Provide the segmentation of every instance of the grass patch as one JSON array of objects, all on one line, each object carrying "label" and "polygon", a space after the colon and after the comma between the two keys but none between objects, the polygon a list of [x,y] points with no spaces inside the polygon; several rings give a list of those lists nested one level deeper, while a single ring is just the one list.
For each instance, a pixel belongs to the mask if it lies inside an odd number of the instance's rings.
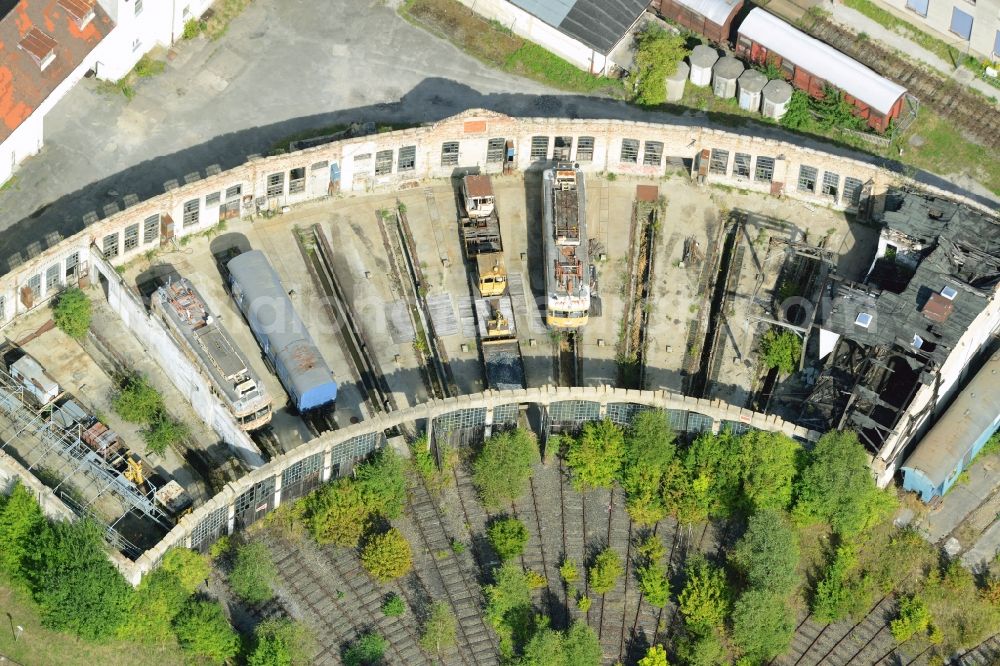
[{"label": "grass patch", "polygon": [[0,193],[11,189],[15,187],[17,181],[17,177],[13,175],[5,181],[0,184]]},{"label": "grass patch", "polygon": [[[97,663],[106,666],[130,666],[136,663],[136,646],[134,640],[114,641],[99,644],[82,641],[70,634],[47,630],[42,626],[36,607],[26,593],[0,586],[0,607],[11,616],[10,621],[13,625],[25,627],[16,643],[7,618],[3,616],[3,625],[0,629],[0,653],[9,659],[22,664],[36,666],[92,666]],[[186,660],[176,642],[169,644],[142,644],[143,657],[162,664],[181,664]]]},{"label": "grass patch", "polygon": [[1000,194],[1000,154],[986,147],[967,140],[951,122],[939,116],[924,106],[920,107],[917,119],[906,135],[919,135],[924,141],[923,145],[916,147],[902,141],[903,155],[899,158],[903,163],[944,176],[959,174],[972,178],[996,194]]},{"label": "grass patch", "polygon": [[452,43],[474,57],[498,69],[538,81],[562,90],[623,96],[624,86],[619,80],[591,75],[538,45],[513,34],[510,29],[498,22],[484,19],[455,0],[409,0],[399,9],[402,16],[416,25]]},{"label": "grass patch", "polygon": [[224,0],[213,3],[211,11],[207,12],[200,23],[202,32],[210,39],[214,40],[219,38],[225,34],[231,21],[243,12],[253,0]]},{"label": "grass patch", "polygon": [[878,23],[888,29],[901,34],[925,49],[933,53],[954,66],[958,66],[964,58],[960,51],[941,40],[923,31],[892,13],[876,5],[870,0],[844,0],[844,4]]}]

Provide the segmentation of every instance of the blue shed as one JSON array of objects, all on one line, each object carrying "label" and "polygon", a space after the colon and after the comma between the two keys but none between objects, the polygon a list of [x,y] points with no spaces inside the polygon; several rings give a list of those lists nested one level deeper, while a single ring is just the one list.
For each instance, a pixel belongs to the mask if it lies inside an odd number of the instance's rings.
[{"label": "blue shed", "polygon": [[1000,426],[1000,352],[992,356],[947,409],[942,417],[922,439],[902,467],[904,489],[919,493],[922,501],[928,502],[936,497],[944,495]]},{"label": "blue shed", "polygon": [[313,342],[304,324],[297,314],[279,277],[263,253],[253,249],[234,258],[228,264],[230,285],[233,297],[243,313],[254,335],[271,364],[296,408],[302,412],[332,403],[337,397],[337,385],[320,352]]}]

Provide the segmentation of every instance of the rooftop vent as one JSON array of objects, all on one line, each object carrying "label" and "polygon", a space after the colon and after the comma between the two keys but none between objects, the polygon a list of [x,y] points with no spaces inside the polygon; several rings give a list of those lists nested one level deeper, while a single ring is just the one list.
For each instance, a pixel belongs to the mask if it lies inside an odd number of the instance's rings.
[{"label": "rooftop vent", "polygon": [[94,6],[92,0],[58,0],[58,4],[76,21],[78,28],[82,30],[95,16]]},{"label": "rooftop vent", "polygon": [[54,39],[37,28],[33,27],[24,37],[19,43],[18,48],[29,54],[35,61],[43,71],[56,58],[54,50],[57,43]]},{"label": "rooftop vent", "polygon": [[937,208],[930,208],[928,211],[928,217],[937,220],[942,219],[944,213],[941,209]]},{"label": "rooftop vent", "polygon": [[957,290],[949,286],[944,286],[941,290],[940,294],[945,298],[952,302],[955,299],[958,293]]},{"label": "rooftop vent", "polygon": [[873,316],[868,313],[862,312],[857,315],[855,322],[856,325],[866,329],[868,329],[870,325],[873,320]]},{"label": "rooftop vent", "polygon": [[918,335],[914,334],[913,338],[910,345],[916,349],[920,349],[924,344],[924,340]]}]

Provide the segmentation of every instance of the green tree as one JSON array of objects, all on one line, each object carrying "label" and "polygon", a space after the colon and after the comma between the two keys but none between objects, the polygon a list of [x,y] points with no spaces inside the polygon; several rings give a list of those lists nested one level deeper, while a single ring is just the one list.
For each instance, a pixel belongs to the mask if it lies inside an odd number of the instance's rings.
[{"label": "green tree", "polygon": [[234,658],[240,647],[240,639],[229,623],[219,603],[192,598],[174,620],[174,628],[180,645],[188,652],[200,659],[199,663],[222,664]]},{"label": "green tree", "polygon": [[174,548],[165,553],[159,569],[174,574],[182,587],[187,593],[192,594],[202,582],[208,578],[211,568],[211,563],[206,556],[194,550],[183,548]]},{"label": "green tree", "polygon": [[383,614],[387,617],[399,617],[406,613],[406,603],[400,595],[393,593],[385,600],[381,608]]},{"label": "green tree", "polygon": [[770,369],[777,368],[781,374],[789,374],[795,372],[799,366],[801,351],[801,339],[793,332],[786,329],[777,330],[776,328],[771,328],[762,336],[760,348],[762,360],[765,366]]},{"label": "green tree", "polygon": [[87,295],[77,287],[70,287],[65,290],[53,301],[53,320],[57,327],[68,335],[76,339],[83,339],[88,332],[92,316],[92,310],[91,303]]},{"label": "green tree", "polygon": [[599,666],[602,662],[602,652],[598,637],[592,628],[588,626],[586,622],[579,620],[575,620],[567,631],[563,643],[564,656],[568,666]]},{"label": "green tree", "polygon": [[794,529],[783,513],[768,509],[751,516],[747,531],[729,554],[729,560],[744,577],[751,587],[783,595],[793,590],[799,582],[798,577],[799,543]]},{"label": "green tree", "polygon": [[688,498],[690,517],[726,518],[736,510],[740,503],[742,482],[740,461],[741,449],[739,438],[728,430],[718,434],[704,433],[694,440],[685,453],[683,487],[681,493]]},{"label": "green tree", "polygon": [[610,488],[619,475],[624,455],[624,436],[621,428],[611,421],[606,419],[602,421],[585,423],[580,436],[576,438],[567,438],[566,461],[573,473],[573,485],[579,490],[590,488]]},{"label": "green tree", "polygon": [[604,594],[612,590],[617,583],[618,578],[622,572],[622,564],[620,555],[610,547],[598,554],[588,572],[588,584],[591,590],[598,594]]},{"label": "green tree", "polygon": [[687,53],[684,37],[651,24],[647,28],[638,34],[636,39],[637,43],[635,62],[630,80],[634,90],[634,101],[640,105],[649,106],[659,105],[666,102],[666,77],[676,72],[678,65]]},{"label": "green tree", "polygon": [[641,590],[647,602],[656,607],[661,608],[665,607],[669,601],[670,593],[669,579],[665,567],[652,563],[638,568],[636,572]]},{"label": "green tree", "polygon": [[793,514],[804,520],[826,522],[839,534],[849,537],[876,523],[894,507],[893,498],[887,493],[877,489],[868,462],[868,457],[856,434],[848,431],[832,431],[822,436],[808,455],[797,485],[797,499]]},{"label": "green tree", "polygon": [[347,666],[366,666],[380,663],[383,656],[389,645],[388,641],[382,636],[375,632],[368,632],[363,634],[346,649],[343,656],[343,663]]},{"label": "green tree", "polygon": [[742,490],[745,504],[750,513],[765,509],[786,510],[790,507],[793,491],[793,481],[797,472],[796,461],[801,449],[796,441],[779,432],[754,430],[740,436],[740,446],[742,450]]},{"label": "green tree", "polygon": [[783,597],[761,589],[750,589],[737,600],[734,606],[732,618],[732,640],[750,663],[761,663],[772,659],[786,650],[794,632],[794,621],[789,606]]},{"label": "green tree", "polygon": [[518,666],[569,666],[566,661],[564,643],[564,635],[560,632],[547,627],[543,627],[535,632],[526,645],[521,659],[516,662]]},{"label": "green tree", "polygon": [[144,376],[134,373],[121,378],[118,393],[113,397],[112,405],[116,413],[129,422],[144,424],[152,424],[160,417],[163,411],[163,401],[160,395]]},{"label": "green tree", "polygon": [[795,130],[806,131],[812,128],[815,124],[810,106],[810,99],[808,94],[799,90],[794,90],[788,103],[784,114],[779,121],[781,125],[787,128]]},{"label": "green tree", "polygon": [[439,655],[444,651],[454,646],[456,642],[457,622],[456,617],[447,603],[439,601],[433,603],[429,614],[421,630],[420,641],[420,646],[429,653]]},{"label": "green tree", "polygon": [[307,525],[311,533],[318,543],[352,547],[357,545],[361,537],[370,524],[371,512],[358,486],[350,479],[339,479],[316,490],[305,499],[305,512]]},{"label": "green tree", "polygon": [[485,441],[473,464],[473,482],[483,503],[489,509],[494,510],[517,499],[523,495],[534,472],[534,466],[539,460],[539,449],[534,436],[528,431],[521,429],[503,431],[493,435]]},{"label": "green tree", "polygon": [[689,628],[687,632],[677,640],[677,655],[682,662],[688,666],[717,666],[728,662],[726,655],[726,649],[720,636],[720,630],[713,628],[705,628],[693,630]]},{"label": "green tree", "polygon": [[356,468],[355,477],[365,504],[372,513],[376,513],[390,520],[397,518],[401,515],[406,502],[407,494],[403,460],[390,448],[386,447],[379,450],[371,459]]},{"label": "green tree", "polygon": [[569,584],[575,583],[578,579],[578,571],[576,563],[572,558],[566,558],[560,566],[559,569],[561,579],[566,583]]},{"label": "green tree", "polygon": [[663,499],[663,487],[664,479],[676,457],[675,435],[664,412],[660,410],[650,410],[637,413],[625,438],[625,451],[621,482],[627,496],[628,510],[633,520],[640,525],[654,524],[666,515],[667,509]]},{"label": "green tree", "polygon": [[679,610],[688,629],[708,630],[722,626],[730,610],[732,597],[724,570],[711,564],[703,556],[697,555],[689,559],[685,569],[685,582],[678,599]]},{"label": "green tree", "polygon": [[57,522],[42,530],[32,557],[29,581],[35,599],[38,603],[43,622],[47,627],[73,633],[85,639],[96,640],[106,639],[116,634],[125,623],[132,605],[134,591],[108,559],[103,544],[103,529],[93,521],[82,520],[74,522]]},{"label": "green tree", "polygon": [[247,657],[247,666],[291,666],[295,664],[304,664],[308,662],[308,657],[305,650],[306,634],[304,627],[296,622],[283,618],[273,618],[262,621],[256,628],[254,632],[253,648]]},{"label": "green tree", "polygon": [[817,586],[813,596],[811,610],[817,620],[826,623],[834,622],[849,617],[861,617],[869,605],[872,589],[869,577],[855,571],[859,566],[857,547],[853,544],[845,544],[838,547]]},{"label": "green tree", "polygon": [[500,566],[495,572],[495,583],[484,587],[487,602],[486,617],[499,637],[501,654],[509,659],[515,652],[515,645],[523,645],[530,637],[533,614],[531,604],[531,590],[528,579],[523,569],[512,562],[508,561]]},{"label": "green tree", "polygon": [[232,569],[228,576],[230,586],[237,595],[245,601],[251,604],[257,604],[268,600],[273,596],[272,585],[277,575],[277,569],[266,546],[258,541],[238,547]]},{"label": "green tree", "polygon": [[529,536],[526,526],[518,519],[510,517],[493,520],[487,531],[487,537],[494,549],[502,560],[508,560],[518,556],[522,553]]},{"label": "green tree", "polygon": [[409,543],[401,532],[394,527],[382,534],[373,535],[364,547],[361,553],[361,561],[366,570],[375,578],[382,583],[403,576],[413,568],[412,551]]},{"label": "green tree", "polygon": [[891,621],[890,626],[893,637],[899,644],[908,640],[914,635],[926,631],[930,625],[931,619],[930,611],[925,602],[917,596],[907,596],[899,600],[899,616]]},{"label": "green tree", "polygon": [[645,656],[638,661],[637,666],[669,666],[666,650],[662,645],[651,645]]},{"label": "green tree", "polygon": [[5,500],[0,512],[0,571],[13,581],[22,584],[27,582],[29,562],[29,556],[35,548],[34,541],[46,526],[45,518],[38,503],[29,491],[17,480]]},{"label": "green tree", "polygon": [[174,636],[173,622],[183,608],[190,594],[183,586],[177,575],[160,567],[144,577],[132,598],[133,603],[126,622],[117,632],[119,638],[135,640],[151,644],[172,641]]}]

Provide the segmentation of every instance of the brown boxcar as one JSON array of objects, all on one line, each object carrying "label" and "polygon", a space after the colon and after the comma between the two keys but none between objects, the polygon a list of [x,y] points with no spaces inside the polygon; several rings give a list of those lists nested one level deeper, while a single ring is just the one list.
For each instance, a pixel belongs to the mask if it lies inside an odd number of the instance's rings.
[{"label": "brown boxcar", "polygon": [[743,0],[654,0],[651,7],[662,16],[694,32],[701,34],[717,44],[729,42],[733,22],[743,5]]}]

